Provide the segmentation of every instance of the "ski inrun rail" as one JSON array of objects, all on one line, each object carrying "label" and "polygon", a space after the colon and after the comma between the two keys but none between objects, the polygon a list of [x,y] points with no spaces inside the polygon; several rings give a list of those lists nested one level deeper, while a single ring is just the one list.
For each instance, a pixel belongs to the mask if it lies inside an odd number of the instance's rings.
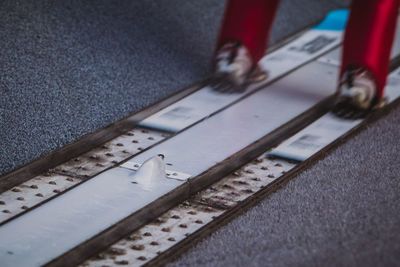
[{"label": "ski inrun rail", "polygon": [[[142,121],[139,125],[153,129],[138,128],[132,129],[136,119],[145,115],[137,115],[117,125],[117,130],[108,130],[105,134],[97,133],[96,139],[110,141],[83,155],[75,155],[69,162],[53,167],[46,172],[29,180],[20,175],[25,171],[16,171],[17,181],[25,181],[17,187],[6,188],[15,183],[12,173],[4,177],[4,188],[11,189],[0,195],[0,207],[4,206],[0,232],[0,253],[4,266],[21,266],[44,265],[56,266],[75,265],[100,252],[116,242],[109,251],[98,254],[97,259],[88,261],[83,265],[125,264],[139,264],[161,261],[156,255],[169,255],[174,248],[188,242],[184,237],[195,236],[207,229],[206,224],[212,225],[229,215],[242,203],[268,191],[304,165],[289,161],[272,159],[265,154],[295,158],[307,161],[332,144],[335,140],[359,127],[369,119],[351,122],[335,119],[328,113],[335,90],[338,70],[336,55],[342,32],[313,31],[304,34],[285,46],[266,56],[269,67],[278,58],[280,59],[268,81],[250,86],[246,92],[234,95],[222,95],[213,91],[208,86],[190,90],[192,94],[180,93],[179,97],[186,96],[163,110],[156,107],[151,108],[153,115]],[[308,147],[304,137],[310,129],[325,123],[330,126],[339,124],[331,139],[323,140],[309,152],[288,150],[293,143]],[[158,154],[163,154],[169,175],[148,178],[139,167]],[[292,58],[298,53],[305,53],[290,47],[308,45],[324,34],[330,40],[317,53],[310,55],[297,55],[297,61]],[[396,69],[390,76],[387,92],[391,103],[400,96],[400,70]],[[282,64],[282,55],[289,55],[291,66]],[[231,175],[236,169],[255,158],[257,159]],[[222,106],[209,102],[216,97]],[[270,149],[287,139],[283,144],[270,152]],[[160,160],[151,163],[159,169]],[[117,131],[124,131],[123,135],[115,137]],[[155,225],[164,225],[161,229],[151,228]],[[159,241],[150,238],[155,232]],[[189,198],[195,193],[205,189],[199,195]],[[206,113],[197,113],[205,106]],[[163,105],[174,102],[166,99]],[[139,228],[152,220],[152,224]],[[31,174],[38,172],[32,168]],[[319,78],[310,80],[310,76]]]}]

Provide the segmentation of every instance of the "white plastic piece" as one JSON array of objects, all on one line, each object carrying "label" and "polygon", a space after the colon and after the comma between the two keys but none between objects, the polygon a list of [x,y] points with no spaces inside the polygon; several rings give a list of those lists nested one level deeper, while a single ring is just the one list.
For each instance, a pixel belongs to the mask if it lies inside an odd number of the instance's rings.
[{"label": "white plastic piece", "polygon": [[[126,162],[119,167],[121,167],[136,171],[137,170],[143,171],[144,172],[145,170],[155,168],[155,169],[159,168],[160,171],[159,176],[164,175],[161,177],[165,178],[169,178],[178,180],[185,181],[191,177],[191,175],[173,170],[165,170],[165,163],[162,168],[158,162],[160,161],[159,157],[153,157],[142,164],[134,162]],[[147,166],[144,165],[152,163],[151,167]],[[147,167],[144,170],[143,167]],[[161,168],[163,169],[161,172]],[[160,173],[162,172],[163,174]]]}]

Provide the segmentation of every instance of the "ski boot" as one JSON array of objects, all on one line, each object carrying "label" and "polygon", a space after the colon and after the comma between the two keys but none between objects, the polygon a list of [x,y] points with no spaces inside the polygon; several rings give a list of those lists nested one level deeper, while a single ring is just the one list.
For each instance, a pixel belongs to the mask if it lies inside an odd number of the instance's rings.
[{"label": "ski boot", "polygon": [[239,42],[229,42],[222,46],[216,53],[214,67],[214,76],[211,82],[211,85],[216,91],[224,93],[238,93],[243,92],[248,85],[253,82],[257,82],[263,80],[267,77],[266,73],[262,71],[259,67],[255,65],[247,48]]},{"label": "ski boot", "polygon": [[342,76],[339,86],[333,110],[333,113],[342,118],[353,120],[363,118],[372,111],[385,105],[386,101],[386,98],[379,99],[377,95],[377,88],[375,80],[371,72],[364,68],[349,68]]}]

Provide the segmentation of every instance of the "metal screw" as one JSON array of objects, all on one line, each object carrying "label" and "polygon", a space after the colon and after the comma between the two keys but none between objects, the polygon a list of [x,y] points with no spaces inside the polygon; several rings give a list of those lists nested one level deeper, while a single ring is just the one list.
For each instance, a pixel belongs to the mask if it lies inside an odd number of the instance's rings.
[{"label": "metal screw", "polygon": [[131,249],[141,251],[139,250],[143,250],[145,248],[144,245],[135,245],[131,246]]}]

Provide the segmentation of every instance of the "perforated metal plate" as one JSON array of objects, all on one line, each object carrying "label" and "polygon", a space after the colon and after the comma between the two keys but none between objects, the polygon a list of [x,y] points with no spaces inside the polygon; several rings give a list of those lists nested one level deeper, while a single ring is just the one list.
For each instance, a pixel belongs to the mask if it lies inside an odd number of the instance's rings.
[{"label": "perforated metal plate", "polygon": [[119,241],[103,252],[83,263],[81,266],[109,266],[120,265],[139,266],[148,262],[197,231],[212,221],[219,216],[221,216],[244,200],[253,195],[274,181],[293,168],[295,164],[282,160],[265,158],[264,154],[252,162],[246,165],[239,170],[224,178],[207,189],[199,193],[192,198],[165,213],[153,222],[128,235],[125,239]]}]

